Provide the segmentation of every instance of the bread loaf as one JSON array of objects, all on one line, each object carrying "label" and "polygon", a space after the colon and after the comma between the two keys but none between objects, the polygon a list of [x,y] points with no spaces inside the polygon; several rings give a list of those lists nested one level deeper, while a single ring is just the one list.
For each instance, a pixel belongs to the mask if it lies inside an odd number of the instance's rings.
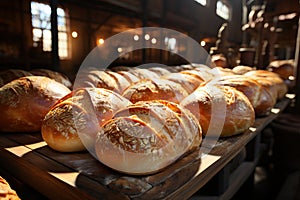
[{"label": "bread loaf", "polygon": [[0,199],[3,200],[20,200],[20,199],[15,190],[13,190],[9,184],[5,179],[0,176]]},{"label": "bread loaf", "polygon": [[184,98],[188,95],[187,91],[180,85],[174,82],[168,80],[162,79],[143,79],[138,82],[135,83],[130,86],[124,91],[122,95],[133,103],[140,101],[157,100],[165,100],[173,102],[178,103]]},{"label": "bread loaf", "polygon": [[172,81],[181,85],[188,93],[192,93],[203,81],[202,79],[199,79],[189,74],[185,73],[170,73],[168,74],[163,76],[160,78],[165,79],[171,81]]},{"label": "bread loaf", "polygon": [[30,76],[32,76],[33,75],[29,72],[24,70],[18,69],[6,69],[8,70],[4,70],[0,71],[0,87],[1,87],[6,84],[12,81],[21,77]]},{"label": "bread loaf", "polygon": [[0,88],[0,108],[1,112],[0,119],[0,131],[15,132],[30,132],[39,131],[41,127],[42,120],[51,107],[53,105],[61,98],[71,92],[69,89],[63,85],[47,77],[37,76],[28,76],[27,77],[23,77],[14,80]]},{"label": "bread loaf", "polygon": [[218,82],[218,84],[229,86],[233,87],[240,91],[247,96],[255,111],[256,106],[258,106],[260,102],[260,98],[262,87],[258,82],[250,77],[243,75],[233,75],[229,76],[223,76]]},{"label": "bread loaf", "polygon": [[190,110],[196,117],[198,119],[203,131],[203,135],[210,136],[219,137],[217,136],[223,137],[232,136],[243,132],[249,128],[253,124],[255,119],[255,115],[254,110],[250,102],[246,96],[241,92],[234,88],[229,86],[224,86],[211,83],[199,87],[191,94],[182,101],[180,105]]},{"label": "bread loaf", "polygon": [[237,66],[235,66],[232,70],[235,74],[242,75],[250,71],[252,71],[255,69],[249,66],[239,65]]},{"label": "bread loaf", "polygon": [[285,94],[286,94],[288,90],[287,86],[283,80],[283,79],[280,78],[279,75],[273,72],[268,71],[264,70],[254,70],[256,71],[251,71],[244,74],[248,76],[249,76],[256,80],[261,84],[268,88],[270,91],[275,100],[283,98]]},{"label": "bread loaf", "polygon": [[98,135],[95,148],[97,157],[102,163],[118,171],[125,173],[142,175],[156,172],[164,168],[177,160],[181,156],[195,148],[199,147],[201,140],[201,128],[192,114],[187,110],[177,104],[165,101],[141,101],[117,112],[111,120],[104,124],[103,128]]},{"label": "bread loaf", "polygon": [[45,76],[55,80],[56,81],[64,85],[70,89],[72,89],[72,84],[69,78],[65,75],[59,72],[53,71],[53,70],[38,68],[40,69],[36,69],[30,70],[30,73],[37,76]]},{"label": "bread loaf", "polygon": [[129,105],[131,103],[126,99],[114,92],[103,88],[86,88],[84,89],[77,89],[57,102],[46,115],[42,124],[42,134],[43,138],[49,146],[55,150],[62,152],[72,152],[85,150],[86,146],[91,151],[93,151],[96,134],[104,123],[111,118],[116,111]]},{"label": "bread loaf", "polygon": [[272,61],[267,68],[269,70],[277,74],[284,80],[290,79],[289,78],[290,76],[294,76],[294,72],[295,64],[293,60],[274,60],[276,61]]}]

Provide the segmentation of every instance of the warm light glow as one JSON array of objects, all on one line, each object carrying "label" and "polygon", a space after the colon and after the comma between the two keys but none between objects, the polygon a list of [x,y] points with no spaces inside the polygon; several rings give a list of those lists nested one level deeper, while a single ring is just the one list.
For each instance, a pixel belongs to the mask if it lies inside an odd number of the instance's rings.
[{"label": "warm light glow", "polygon": [[280,20],[287,20],[292,19],[298,15],[295,13],[289,13],[291,14],[281,15],[277,18]]},{"label": "warm light glow", "polygon": [[137,41],[139,40],[139,36],[138,35],[134,35],[134,40]]},{"label": "warm light glow", "polygon": [[98,39],[98,44],[102,45],[104,43],[104,39],[103,38],[99,38],[101,39]]},{"label": "warm light glow", "polygon": [[265,23],[264,26],[264,28],[268,28],[269,27],[269,23]]},{"label": "warm light glow", "polygon": [[78,37],[78,33],[75,31],[74,30],[71,34],[73,38],[77,38]]},{"label": "warm light glow", "polygon": [[151,42],[152,44],[156,44],[157,42],[156,38],[152,38]]},{"label": "warm light glow", "polygon": [[117,50],[120,54],[123,50],[120,46]]},{"label": "warm light glow", "polygon": [[202,47],[206,45],[206,43],[203,39],[203,41],[200,42],[202,43],[200,43]]},{"label": "warm light glow", "polygon": [[150,39],[150,35],[149,34],[145,34],[144,38],[146,39],[144,40],[149,40]]}]

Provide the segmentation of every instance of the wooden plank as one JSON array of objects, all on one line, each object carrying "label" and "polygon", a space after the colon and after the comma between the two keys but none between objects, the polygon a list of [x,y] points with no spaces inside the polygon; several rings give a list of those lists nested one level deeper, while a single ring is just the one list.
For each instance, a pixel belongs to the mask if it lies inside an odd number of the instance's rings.
[{"label": "wooden plank", "polygon": [[[99,196],[106,197],[113,199],[129,199],[125,196],[113,191],[108,192],[107,188],[95,181],[70,168],[67,167],[58,162],[52,160],[51,158],[45,157],[25,146],[19,146],[19,144],[7,138],[1,138],[0,143],[0,147],[8,145],[11,146],[5,149],[0,149],[0,162],[7,163],[1,167],[12,173],[16,177],[24,181],[24,182],[51,199],[79,199],[83,198],[92,199]],[[77,175],[76,177],[72,176],[75,174]],[[73,196],[77,196],[77,198],[73,198]]]}]

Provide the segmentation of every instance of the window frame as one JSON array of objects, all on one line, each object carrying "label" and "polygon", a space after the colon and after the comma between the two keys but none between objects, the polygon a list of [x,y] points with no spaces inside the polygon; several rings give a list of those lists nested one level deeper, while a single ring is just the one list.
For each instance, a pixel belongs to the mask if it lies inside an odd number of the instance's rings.
[{"label": "window frame", "polygon": [[[51,21],[51,9],[49,4],[44,2],[37,1],[32,0],[30,3],[31,22],[32,38],[33,46],[37,47],[37,46],[41,45],[43,53],[44,52],[48,52],[52,51]],[[67,9],[62,8],[64,7],[59,6],[57,9],[58,15],[57,13],[58,29],[58,52],[60,60],[66,60],[71,58],[70,43],[71,39],[70,41],[69,32],[70,32],[69,25],[68,14]],[[47,25],[45,26],[34,24],[34,20],[32,19],[37,18],[42,24],[43,20],[40,15],[41,8],[40,10],[41,5],[50,8],[50,13],[45,12],[41,13],[46,17],[45,21],[47,21]],[[33,4],[37,4],[37,9],[39,12],[38,14],[34,14]],[[38,30],[42,33],[40,37],[36,37],[34,30]],[[64,21],[63,29],[60,28],[59,24],[61,20],[63,17]],[[44,32],[50,32],[50,37],[48,36],[45,40],[44,36]],[[64,16],[59,15],[59,9],[63,10]],[[64,51],[65,49],[65,53],[66,54],[62,55],[62,51]],[[65,35],[65,37],[63,40],[61,35]],[[43,45],[47,43],[46,47]],[[37,15],[37,17],[33,16]],[[43,43],[41,44],[38,43]]]}]

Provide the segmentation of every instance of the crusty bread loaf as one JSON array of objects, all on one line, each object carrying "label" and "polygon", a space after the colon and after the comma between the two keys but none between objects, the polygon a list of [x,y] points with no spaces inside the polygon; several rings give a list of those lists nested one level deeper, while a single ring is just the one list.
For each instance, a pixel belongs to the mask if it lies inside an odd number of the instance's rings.
[{"label": "crusty bread loaf", "polygon": [[15,190],[13,190],[9,184],[5,179],[0,176],[0,199],[3,200],[20,200],[20,199]]},{"label": "crusty bread loaf", "polygon": [[45,76],[55,80],[56,81],[64,85],[70,89],[72,89],[72,84],[69,78],[65,75],[59,72],[47,69],[37,68],[39,69],[35,69],[28,71],[32,74],[38,76]]},{"label": "crusty bread loaf", "polygon": [[41,127],[42,120],[51,107],[53,105],[61,98],[71,92],[69,89],[63,85],[47,77],[37,76],[28,76],[27,77],[23,77],[14,80],[0,88],[0,108],[1,112],[0,119],[0,131],[15,132],[30,132],[39,131]]},{"label": "crusty bread loaf", "polygon": [[247,96],[255,111],[255,107],[259,105],[259,99],[261,94],[262,86],[255,80],[250,77],[243,75],[232,75],[230,76],[224,76],[219,79],[221,80],[218,80],[218,84],[230,86],[235,88],[240,91]]},{"label": "crusty bread loaf", "polygon": [[279,75],[282,79],[286,80],[289,79],[290,76],[294,76],[295,62],[292,60],[274,60],[276,61],[272,61],[267,68],[268,70],[273,72]]},{"label": "crusty bread loaf", "polygon": [[279,75],[273,72],[265,70],[254,70],[256,71],[251,71],[244,74],[247,76],[249,76],[256,80],[263,85],[268,88],[275,99],[275,101],[284,97],[288,90],[287,86],[283,80],[283,79],[280,78]]},{"label": "crusty bread loaf", "polygon": [[237,65],[239,66],[235,66],[232,70],[235,74],[241,75],[247,73],[247,72],[255,70],[253,67],[241,65]]},{"label": "crusty bread loaf", "polygon": [[241,92],[234,88],[229,86],[224,86],[212,83],[198,87],[192,94],[191,94],[182,101],[180,105],[190,110],[196,117],[198,119],[203,131],[203,135],[210,136],[218,136],[225,137],[235,135],[243,132],[249,128],[253,124],[255,119],[255,115],[254,110],[250,102],[246,96]]},{"label": "crusty bread loaf", "polygon": [[12,81],[13,80],[17,79],[21,77],[30,76],[32,76],[33,75],[29,72],[24,70],[18,69],[6,69],[8,70],[4,70],[0,71],[0,87],[1,87],[6,84]]},{"label": "crusty bread loaf", "polygon": [[133,103],[140,101],[157,100],[165,100],[173,102],[178,103],[189,94],[187,92],[180,84],[167,80],[163,79],[156,79],[152,78],[154,79],[143,79],[135,83],[130,86],[123,92],[122,96],[123,96],[128,99]]},{"label": "crusty bread loaf", "polygon": [[153,67],[148,69],[153,72],[155,72],[158,76],[162,76],[172,73],[165,68],[161,67]]},{"label": "crusty bread loaf", "polygon": [[99,132],[96,142],[96,154],[99,160],[104,164],[116,170],[124,173],[144,175],[156,172],[164,168],[174,162],[180,157],[189,151],[200,146],[201,140],[201,128],[194,116],[187,110],[177,104],[165,101],[143,101],[132,105],[125,109],[123,109],[116,113],[114,117],[103,126],[103,130]]},{"label": "crusty bread loaf", "polygon": [[216,55],[212,55],[211,58],[212,62],[218,67],[220,67],[224,68],[228,67],[228,63],[226,57],[224,55],[220,54],[214,54]]},{"label": "crusty bread loaf", "polygon": [[165,79],[171,81],[172,81],[181,85],[188,93],[192,93],[203,81],[202,79],[199,79],[194,76],[191,75],[187,73],[170,73],[168,74],[163,76],[160,78]]},{"label": "crusty bread loaf", "polygon": [[115,92],[119,92],[118,89],[119,89],[115,79],[106,72],[106,71],[94,69],[92,68],[93,69],[88,69],[80,71],[77,75],[76,80],[74,83],[74,89],[77,89],[83,87],[83,88],[87,87],[102,88],[115,91]]},{"label": "crusty bread loaf", "polygon": [[43,138],[50,147],[58,151],[65,152],[72,152],[85,150],[86,146],[89,150],[93,151],[93,143],[96,137],[96,134],[99,130],[101,125],[112,117],[115,112],[120,109],[130,105],[130,102],[126,99],[114,92],[103,88],[86,88],[84,89],[77,89],[57,102],[46,115],[43,121],[42,128],[42,134]]}]

